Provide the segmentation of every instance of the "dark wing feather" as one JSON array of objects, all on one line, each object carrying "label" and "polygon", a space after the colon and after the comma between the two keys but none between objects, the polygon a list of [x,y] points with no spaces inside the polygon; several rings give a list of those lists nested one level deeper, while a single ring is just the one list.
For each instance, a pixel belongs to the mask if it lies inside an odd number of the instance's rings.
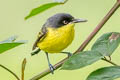
[{"label": "dark wing feather", "polygon": [[41,31],[40,33],[39,31],[38,37],[33,46],[32,50],[33,50],[37,47],[37,43],[44,39],[47,32],[47,31],[46,27],[43,27]]}]

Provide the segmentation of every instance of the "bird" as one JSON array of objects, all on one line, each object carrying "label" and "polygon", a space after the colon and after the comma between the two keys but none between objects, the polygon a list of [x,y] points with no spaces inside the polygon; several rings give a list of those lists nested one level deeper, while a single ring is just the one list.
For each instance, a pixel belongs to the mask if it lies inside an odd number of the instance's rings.
[{"label": "bird", "polygon": [[33,49],[32,47],[33,52],[31,54],[32,56],[39,53],[41,50],[44,51],[47,57],[48,65],[51,72],[53,75],[54,69],[54,68],[52,64],[50,62],[48,54],[49,53],[53,54],[54,53],[64,53],[69,55],[67,56],[69,56],[73,55],[69,52],[62,52],[63,50],[69,46],[72,42],[74,38],[75,32],[75,31],[74,27],[76,23],[85,22],[88,20],[84,19],[78,19],[74,18],[71,14],[65,13],[58,13],[48,18],[45,23],[42,27],[39,33],[38,32],[38,37],[33,45]]}]

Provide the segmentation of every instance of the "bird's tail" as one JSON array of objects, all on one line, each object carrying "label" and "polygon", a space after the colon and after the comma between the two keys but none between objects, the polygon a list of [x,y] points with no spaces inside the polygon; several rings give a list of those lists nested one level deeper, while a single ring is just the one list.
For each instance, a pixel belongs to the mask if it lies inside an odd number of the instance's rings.
[{"label": "bird's tail", "polygon": [[31,54],[31,56],[32,56],[39,53],[41,50],[42,49],[37,48],[39,49],[34,50]]}]

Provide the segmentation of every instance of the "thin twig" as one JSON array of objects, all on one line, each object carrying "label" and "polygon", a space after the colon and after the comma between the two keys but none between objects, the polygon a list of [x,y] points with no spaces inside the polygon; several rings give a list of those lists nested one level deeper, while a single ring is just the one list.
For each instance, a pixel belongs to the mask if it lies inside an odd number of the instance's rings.
[{"label": "thin twig", "polygon": [[21,80],[24,80],[24,74],[26,63],[26,59],[25,57],[22,63],[21,74]]},{"label": "thin twig", "polygon": [[[118,2],[116,3],[115,4],[112,8],[108,13],[101,21],[96,27],[93,31],[83,43],[74,53],[75,55],[75,53],[83,51],[83,50],[93,38],[98,32],[99,30],[100,32],[100,30],[103,26],[113,14],[118,8],[120,5],[120,3]],[[31,78],[30,80],[37,80],[45,76],[50,73],[50,69],[49,68],[39,74]],[[64,59],[54,65],[55,70],[62,66],[62,65],[66,60],[67,58]]]},{"label": "thin twig", "polygon": [[4,68],[6,70],[12,74],[17,80],[20,80],[18,76],[12,71],[6,67],[0,64],[0,67]]},{"label": "thin twig", "polygon": [[110,60],[106,59],[107,58],[103,58],[101,59],[115,66],[120,66]]}]

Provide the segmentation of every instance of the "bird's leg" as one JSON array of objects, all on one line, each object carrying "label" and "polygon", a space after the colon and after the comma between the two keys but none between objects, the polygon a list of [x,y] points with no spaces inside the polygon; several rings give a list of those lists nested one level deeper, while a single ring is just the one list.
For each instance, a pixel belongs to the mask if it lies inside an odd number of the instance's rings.
[{"label": "bird's leg", "polygon": [[32,52],[31,55],[32,56],[39,53],[41,51],[38,47],[38,49]]},{"label": "bird's leg", "polygon": [[50,62],[49,57],[47,52],[45,52],[47,57],[48,65],[50,69],[52,74],[54,74],[54,68]]},{"label": "bird's leg", "polygon": [[68,55],[68,57],[72,56],[72,53],[68,52],[60,52]]}]

